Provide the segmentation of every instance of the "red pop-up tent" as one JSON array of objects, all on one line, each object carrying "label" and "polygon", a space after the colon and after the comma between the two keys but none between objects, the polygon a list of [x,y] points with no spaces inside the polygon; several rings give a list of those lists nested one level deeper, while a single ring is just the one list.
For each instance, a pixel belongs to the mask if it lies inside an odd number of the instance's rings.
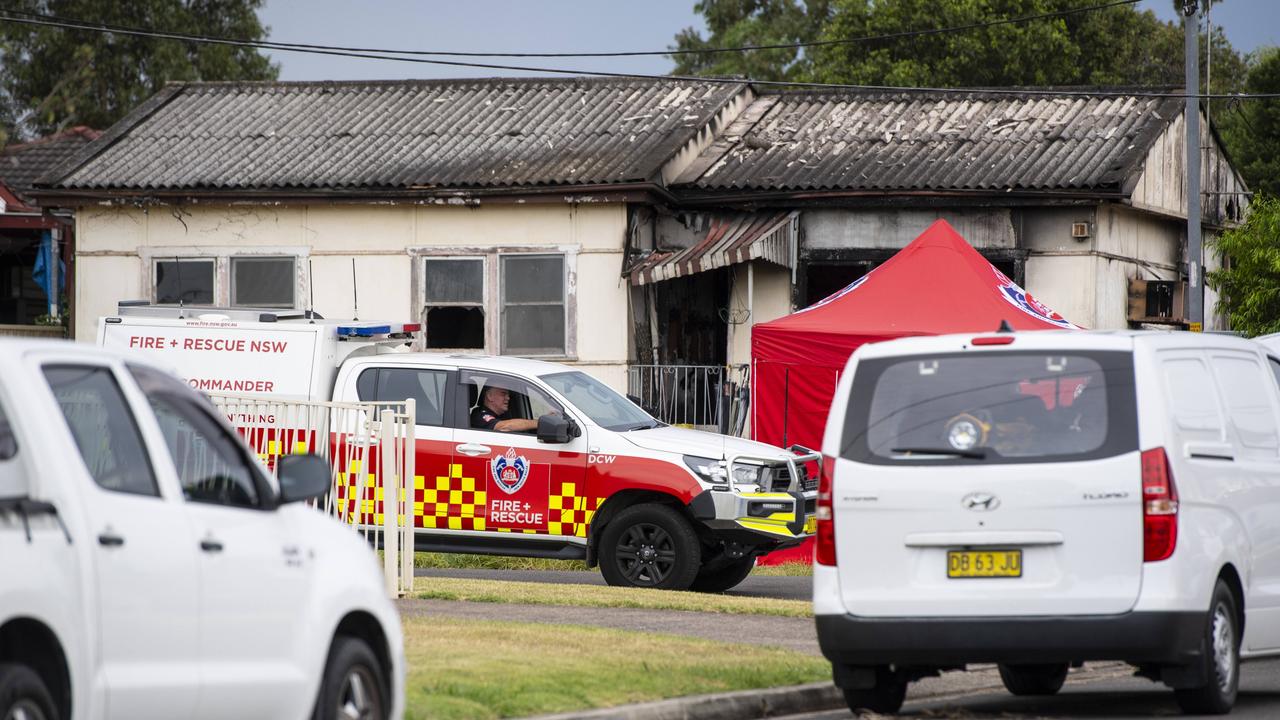
[{"label": "red pop-up tent", "polygon": [[862,344],[915,335],[996,331],[1003,320],[1016,330],[1077,329],[1073,324],[1034,299],[973,249],[945,220],[938,220],[916,239],[875,270],[814,305],[752,329],[752,423],[754,439],[785,447],[796,444],[818,449],[838,377],[850,355]]}]

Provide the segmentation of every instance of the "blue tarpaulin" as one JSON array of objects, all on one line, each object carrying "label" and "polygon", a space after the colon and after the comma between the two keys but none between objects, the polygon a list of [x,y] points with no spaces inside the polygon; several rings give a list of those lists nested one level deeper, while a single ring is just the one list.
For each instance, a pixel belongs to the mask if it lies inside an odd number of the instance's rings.
[{"label": "blue tarpaulin", "polygon": [[[53,235],[51,231],[46,230],[43,235],[32,272],[32,278],[44,291],[48,300],[51,315],[56,315],[59,304],[60,293],[65,287],[65,267],[61,259],[57,259],[57,266],[54,265],[55,252]],[[56,267],[56,273],[49,273],[48,269]]]}]

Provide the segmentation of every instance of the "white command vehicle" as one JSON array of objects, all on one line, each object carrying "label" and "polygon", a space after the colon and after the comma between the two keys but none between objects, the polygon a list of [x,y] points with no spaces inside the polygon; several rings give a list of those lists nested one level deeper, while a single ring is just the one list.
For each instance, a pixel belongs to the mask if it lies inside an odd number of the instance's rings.
[{"label": "white command vehicle", "polygon": [[188,385],[140,357],[68,342],[0,340],[0,717],[9,720],[279,719],[390,718],[402,714],[404,665],[399,617],[385,594],[382,575],[364,541],[350,529],[300,502],[326,493],[331,485],[328,464],[313,455],[296,455],[277,463],[278,482],[266,472],[212,405]]},{"label": "white command vehicle", "polygon": [[[818,454],[794,453],[760,443],[663,425],[626,398],[585,373],[563,365],[517,358],[392,352],[387,345],[404,345],[416,325],[311,321],[255,312],[187,309],[181,319],[174,308],[122,307],[120,315],[101,319],[99,341],[103,346],[148,351],[200,389],[349,402],[415,401],[417,418],[413,514],[415,545],[420,550],[587,560],[612,584],[719,592],[738,585],[750,572],[758,555],[799,543],[812,534]],[[359,521],[377,524],[376,505],[373,509]],[[353,488],[358,472],[348,474]]]},{"label": "white command vehicle", "polygon": [[1048,331],[908,339],[863,346],[854,354],[840,380],[825,431],[815,554],[814,599],[818,640],[851,707],[892,713],[901,705],[907,682],[971,663],[997,663],[1006,689],[1021,696],[1057,693],[1071,665],[1103,660],[1129,662],[1143,676],[1172,687],[1180,707],[1191,713],[1227,713],[1236,700],[1240,660],[1280,655],[1280,359],[1252,340],[1196,333]]}]

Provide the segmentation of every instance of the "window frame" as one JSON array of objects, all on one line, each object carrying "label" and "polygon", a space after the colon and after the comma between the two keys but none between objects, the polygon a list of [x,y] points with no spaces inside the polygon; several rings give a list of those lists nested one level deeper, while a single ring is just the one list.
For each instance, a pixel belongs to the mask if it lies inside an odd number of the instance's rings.
[{"label": "window frame", "polygon": [[[160,263],[168,263],[187,264],[198,263],[212,266],[211,281],[211,303],[216,305],[219,295],[219,278],[217,258],[201,256],[174,256],[168,257],[156,256],[150,260],[150,278],[151,288],[149,295],[151,302],[157,305],[172,306],[177,306],[179,303],[167,302],[161,302],[159,298],[159,286],[158,271]],[[190,303],[195,306],[203,303]]]},{"label": "window frame", "polygon": [[[422,300],[420,304],[423,329],[422,346],[426,350],[426,334],[429,330],[428,313],[431,308],[455,307],[468,308],[478,307],[484,314],[484,326],[483,330],[484,344],[483,348],[449,347],[433,347],[428,349],[433,352],[474,352],[478,350],[487,351],[494,317],[490,310],[490,286],[489,279],[491,259],[488,255],[480,254],[439,255],[430,254],[414,260],[415,269],[420,269],[422,281],[420,295]],[[479,303],[467,302],[431,302],[427,299],[426,284],[426,263],[430,261],[479,261],[481,265],[481,295]]]},{"label": "window frame", "polygon": [[[486,318],[484,354],[497,355],[502,347],[502,304],[499,288],[502,258],[509,255],[562,256],[564,277],[562,289],[565,324],[564,348],[561,354],[520,355],[526,357],[569,362],[578,360],[577,349],[578,288],[573,279],[577,271],[578,257],[582,250],[578,245],[502,245],[489,247],[423,247],[409,248],[408,252],[412,259],[411,274],[411,292],[418,309],[420,321],[426,324],[425,260],[450,258],[465,259],[483,258],[485,263],[483,298]],[[431,352],[478,352],[477,348],[454,349],[432,348]],[[414,350],[425,350],[425,336],[414,344]]]},{"label": "window frame", "polygon": [[[257,307],[268,308],[296,309],[299,307],[298,296],[299,284],[298,280],[299,270],[298,257],[293,255],[234,254],[227,257],[228,271],[228,307],[253,308]],[[237,292],[236,267],[238,262],[256,263],[264,261],[288,261],[292,263],[292,268],[289,274],[293,281],[291,292],[292,296],[290,304],[276,304],[272,303],[260,304],[237,303]]]},{"label": "window frame", "polygon": [[[519,354],[528,357],[562,357],[567,353],[569,317],[568,310],[568,276],[567,263],[564,254],[556,253],[534,253],[507,253],[498,255],[499,271],[499,283],[497,287],[501,289],[497,294],[496,302],[499,314],[499,339],[498,348],[499,354],[508,354],[506,337],[508,304],[503,296],[502,291],[506,289],[505,280],[506,267],[509,260],[522,260],[555,258],[561,261],[561,299],[559,303],[563,322],[563,345],[560,353]],[[514,307],[546,307],[554,303],[539,302],[521,302],[509,304]]]},{"label": "window frame", "polygon": [[[253,247],[205,246],[198,247],[178,246],[139,248],[138,255],[148,271],[143,273],[141,296],[157,305],[156,263],[178,259],[184,262],[195,261],[212,261],[214,265],[214,294],[212,307],[262,307],[258,306],[232,306],[232,260],[246,258],[277,259],[294,259],[293,305],[288,307],[280,306],[267,306],[279,309],[303,309],[302,303],[308,298],[311,281],[307,272],[303,272],[303,262],[310,259],[310,248],[293,246]],[[176,307],[176,304],[166,303],[166,307]]]}]

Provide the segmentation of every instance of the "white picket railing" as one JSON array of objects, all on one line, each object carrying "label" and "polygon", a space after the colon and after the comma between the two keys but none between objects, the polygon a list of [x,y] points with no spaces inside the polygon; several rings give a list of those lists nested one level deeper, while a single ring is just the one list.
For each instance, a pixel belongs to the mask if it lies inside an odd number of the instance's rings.
[{"label": "white picket railing", "polygon": [[413,590],[415,441],[415,401],[352,403],[283,400],[212,392],[209,396],[273,473],[279,456],[310,452],[325,458],[331,465],[331,489],[322,502],[323,511],[356,528],[374,548],[382,550],[387,591],[392,598],[405,595]]}]

